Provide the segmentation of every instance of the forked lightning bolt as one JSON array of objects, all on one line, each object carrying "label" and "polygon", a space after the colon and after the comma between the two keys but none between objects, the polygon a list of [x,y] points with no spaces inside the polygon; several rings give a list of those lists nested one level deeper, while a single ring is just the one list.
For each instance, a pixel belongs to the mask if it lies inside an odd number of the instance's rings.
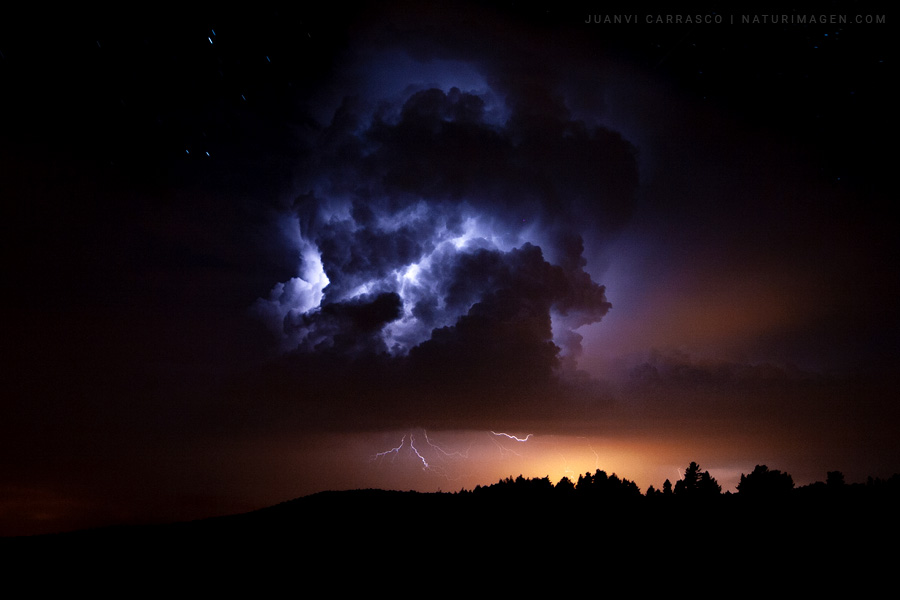
[{"label": "forked lightning bolt", "polygon": [[430,468],[429,464],[426,460],[414,445],[414,436],[410,435],[410,448],[421,461],[423,465],[423,470],[426,470]]},{"label": "forked lightning bolt", "polygon": [[[423,470],[436,472],[450,479],[441,467],[430,463],[423,452],[416,445],[416,436],[410,432],[409,436],[409,450],[422,465]],[[448,452],[430,440],[426,431],[422,430],[427,446],[447,458],[467,458],[467,454],[459,452]],[[373,456],[372,461],[377,460],[391,454],[396,458],[407,443],[406,441],[407,435],[404,435],[399,445],[388,450],[378,452]]]},{"label": "forked lightning bolt", "polygon": [[[472,444],[464,451],[448,451],[433,441],[428,435],[427,431],[422,430],[420,435],[411,432],[403,435],[399,444],[395,447],[375,453],[372,457],[372,461],[381,460],[392,454],[392,463],[405,450],[415,457],[416,462],[422,464],[422,470],[431,472],[451,480],[458,479],[458,477],[451,477],[444,465],[438,463],[468,459]],[[517,452],[504,446],[496,438],[505,437],[514,442],[521,443],[527,442],[534,436],[530,433],[524,437],[519,437],[508,433],[491,431],[490,439],[502,452],[520,456]],[[417,445],[417,438],[420,442],[424,437],[424,444]],[[408,450],[403,449],[408,445]]]}]

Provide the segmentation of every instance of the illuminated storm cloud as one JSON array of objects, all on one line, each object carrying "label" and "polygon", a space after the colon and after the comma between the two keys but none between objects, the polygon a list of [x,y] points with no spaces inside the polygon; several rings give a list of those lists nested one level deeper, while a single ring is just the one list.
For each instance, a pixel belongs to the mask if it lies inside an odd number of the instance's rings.
[{"label": "illuminated storm cloud", "polygon": [[[297,276],[274,286],[268,298],[258,300],[255,310],[279,336],[283,349],[304,352],[330,351],[351,355],[368,352],[405,356],[419,346],[421,354],[449,354],[470,348],[488,360],[492,353],[535,352],[544,363],[558,365],[559,356],[577,357],[580,347],[579,327],[599,321],[610,308],[603,289],[585,270],[583,236],[606,236],[618,227],[630,210],[637,179],[633,148],[616,133],[570,119],[564,105],[539,92],[537,100],[502,90],[464,91],[453,88],[410,89],[399,101],[362,102],[358,97],[347,97],[315,141],[314,157],[305,164],[302,190],[285,222],[299,259]],[[505,98],[508,119],[498,123],[495,105],[497,96]]]}]

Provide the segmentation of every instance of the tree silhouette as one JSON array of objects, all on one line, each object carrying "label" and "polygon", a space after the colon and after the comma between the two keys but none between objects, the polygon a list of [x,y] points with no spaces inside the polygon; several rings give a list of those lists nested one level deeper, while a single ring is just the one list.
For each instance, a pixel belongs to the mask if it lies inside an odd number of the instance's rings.
[{"label": "tree silhouette", "polygon": [[611,476],[599,469],[594,474],[586,473],[580,476],[575,487],[577,494],[581,497],[599,498],[605,500],[624,500],[641,496],[640,490],[635,483],[627,479],[619,478],[614,472]]},{"label": "tree silhouette", "polygon": [[845,481],[843,473],[840,471],[828,471],[827,474],[826,484],[829,488],[834,489],[840,488],[845,485]]},{"label": "tree silhouette", "polygon": [[702,498],[718,496],[721,492],[721,486],[719,486],[715,478],[711,477],[707,471],[701,471],[699,465],[695,462],[691,462],[687,468],[683,479],[676,482],[674,492],[676,496]]},{"label": "tree silhouette", "polygon": [[571,495],[575,490],[575,484],[567,476],[563,476],[560,480],[555,487],[558,493],[567,496]]},{"label": "tree silhouette", "polygon": [[778,470],[769,470],[766,465],[757,465],[749,475],[741,475],[740,482],[737,487],[737,491],[743,496],[754,498],[769,497],[784,497],[794,489],[794,483],[791,476]]}]

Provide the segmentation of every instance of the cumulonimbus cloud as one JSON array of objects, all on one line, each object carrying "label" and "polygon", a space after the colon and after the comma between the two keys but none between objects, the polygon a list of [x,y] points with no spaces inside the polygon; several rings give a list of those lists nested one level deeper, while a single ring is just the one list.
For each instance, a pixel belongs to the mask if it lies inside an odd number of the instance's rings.
[{"label": "cumulonimbus cloud", "polygon": [[389,97],[347,95],[336,109],[329,124],[317,133],[300,178],[300,191],[286,220],[298,258],[297,276],[275,284],[268,297],[258,299],[253,309],[275,332],[284,350],[304,352],[377,353],[419,360],[430,355],[460,367],[474,361],[452,356],[523,365],[535,373],[554,369],[580,353],[579,327],[597,322],[611,309],[603,288],[585,269],[584,236],[605,236],[622,225],[632,208],[638,179],[634,148],[617,133],[572,117],[562,97],[549,88],[511,89],[489,73],[484,78],[497,84],[469,90],[412,85]]}]

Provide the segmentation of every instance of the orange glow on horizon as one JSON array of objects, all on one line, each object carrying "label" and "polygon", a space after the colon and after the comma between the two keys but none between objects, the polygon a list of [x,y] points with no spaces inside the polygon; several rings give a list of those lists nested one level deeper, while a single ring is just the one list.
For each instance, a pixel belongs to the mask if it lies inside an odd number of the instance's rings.
[{"label": "orange glow on horizon", "polygon": [[[523,443],[485,431],[426,431],[420,430],[345,434],[306,439],[302,448],[290,451],[302,465],[296,472],[317,472],[319,477],[296,481],[295,491],[284,490],[282,499],[329,489],[379,488],[428,492],[454,492],[493,484],[508,477],[547,478],[555,485],[565,476],[575,483],[580,475],[601,470],[635,482],[644,494],[650,485],[660,490],[666,478],[673,483],[682,477],[688,463],[695,461],[717,478],[724,491],[734,490],[741,473],[749,473],[757,462],[723,453],[721,440],[693,440],[689,443],[659,437],[655,438],[535,434]],[[529,432],[517,432],[523,439]],[[417,452],[410,446],[410,435]]]}]

